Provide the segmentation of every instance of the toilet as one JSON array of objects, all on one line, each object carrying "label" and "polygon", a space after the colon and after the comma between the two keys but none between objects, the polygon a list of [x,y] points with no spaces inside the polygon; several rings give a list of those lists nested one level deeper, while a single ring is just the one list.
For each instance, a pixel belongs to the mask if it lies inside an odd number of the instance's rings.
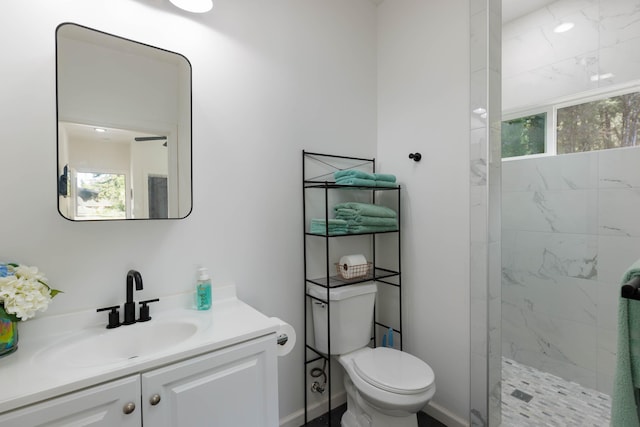
[{"label": "toilet", "polygon": [[[426,363],[414,356],[396,349],[385,347],[369,348],[371,341],[375,299],[377,287],[374,282],[360,284],[350,285],[329,289],[330,332],[331,331],[330,349],[327,331],[327,305],[317,300],[312,300],[312,312],[315,341],[315,349],[322,353],[336,357],[345,371],[344,384],[347,395],[347,409],[341,420],[341,427],[418,427],[417,412],[425,406],[435,393],[435,382],[433,370]],[[308,293],[315,298],[327,301],[327,289],[316,285],[308,284]]]}]

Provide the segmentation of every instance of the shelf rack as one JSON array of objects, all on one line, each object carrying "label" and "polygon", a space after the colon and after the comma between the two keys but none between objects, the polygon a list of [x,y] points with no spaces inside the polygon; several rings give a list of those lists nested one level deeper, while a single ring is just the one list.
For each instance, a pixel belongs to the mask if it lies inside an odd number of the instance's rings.
[{"label": "shelf rack", "polygon": [[[327,310],[327,349],[331,354],[331,318],[330,314],[331,306],[329,295],[331,289],[354,284],[374,281],[397,289],[397,327],[393,328],[380,321],[377,308],[375,311],[372,343],[374,347],[378,344],[377,327],[387,330],[392,329],[398,337],[398,348],[402,351],[402,314],[401,269],[401,219],[400,202],[401,186],[387,187],[354,186],[336,184],[332,172],[348,169],[357,169],[375,173],[375,159],[362,158],[325,154],[303,151],[302,156],[303,190],[303,204],[304,290],[305,346],[304,369],[305,425],[309,422],[308,414],[309,366],[319,361],[323,361],[327,368],[326,377],[328,398],[327,403],[327,414],[332,412],[331,404],[332,396],[330,356],[322,353],[314,347],[314,343],[309,341],[309,328],[312,323],[308,307],[314,300],[326,304]],[[368,194],[370,203],[376,203],[379,194],[395,194],[398,230],[381,232],[334,235],[329,234],[328,223],[323,234],[309,232],[309,224],[307,200],[307,191],[324,197],[324,211],[322,215],[325,220],[331,218],[329,202],[331,192],[340,192],[347,195],[349,191],[355,191],[361,194]],[[355,237],[353,236],[370,236],[369,246],[372,256],[372,268],[367,276],[351,280],[345,280],[332,270],[331,257],[331,243]],[[395,235],[397,242],[397,268],[391,269],[380,266],[376,254],[376,246],[381,244],[377,241],[385,235]],[[324,252],[325,272],[317,277],[309,277],[309,244],[317,240],[324,241]],[[327,289],[326,299],[316,298],[307,292],[308,283]],[[332,421],[329,415],[328,422],[330,427]]]}]

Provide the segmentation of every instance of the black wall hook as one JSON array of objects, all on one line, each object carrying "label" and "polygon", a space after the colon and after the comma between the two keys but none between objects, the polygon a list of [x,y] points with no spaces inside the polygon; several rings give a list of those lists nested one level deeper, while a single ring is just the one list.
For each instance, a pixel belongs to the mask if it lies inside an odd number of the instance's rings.
[{"label": "black wall hook", "polygon": [[422,156],[420,153],[416,152],[417,153],[410,153],[408,157],[410,158],[408,159],[412,159],[416,162],[418,162],[421,160]]}]

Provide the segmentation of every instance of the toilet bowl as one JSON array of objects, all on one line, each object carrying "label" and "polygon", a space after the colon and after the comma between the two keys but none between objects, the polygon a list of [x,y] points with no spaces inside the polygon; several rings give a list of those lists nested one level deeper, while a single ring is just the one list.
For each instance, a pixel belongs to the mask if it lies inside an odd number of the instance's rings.
[{"label": "toilet bowl", "polygon": [[385,347],[372,348],[366,347],[348,354],[339,356],[338,360],[345,370],[359,393],[374,406],[397,416],[405,416],[418,411],[431,399],[435,392],[434,374],[431,368],[421,360],[405,352]]},{"label": "toilet bowl", "polygon": [[308,287],[309,294],[318,299],[325,300],[328,296],[331,306],[331,323],[330,346],[327,333],[327,304],[315,303],[312,310],[316,348],[327,355],[329,347],[331,356],[335,356],[345,371],[344,383],[347,394],[347,409],[340,424],[344,427],[417,427],[417,412],[425,406],[435,393],[435,376],[429,365],[411,354],[396,349],[385,347],[369,348],[373,316],[374,297],[378,289],[374,283],[347,286],[329,290],[312,285]]}]

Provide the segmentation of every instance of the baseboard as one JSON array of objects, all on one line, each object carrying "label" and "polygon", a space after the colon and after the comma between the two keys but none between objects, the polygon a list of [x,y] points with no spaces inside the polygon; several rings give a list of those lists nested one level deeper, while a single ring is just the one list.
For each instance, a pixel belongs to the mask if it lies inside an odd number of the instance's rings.
[{"label": "baseboard", "polygon": [[[304,408],[280,419],[279,423],[280,427],[299,427],[304,425],[304,417],[305,413]],[[315,403],[309,407],[307,415],[308,421],[312,420],[327,412],[327,400]],[[346,403],[346,392],[344,391],[332,395],[332,409]]]},{"label": "baseboard", "polygon": [[432,401],[425,406],[422,411],[449,427],[469,427],[470,425],[468,420],[462,418],[443,407]]}]

